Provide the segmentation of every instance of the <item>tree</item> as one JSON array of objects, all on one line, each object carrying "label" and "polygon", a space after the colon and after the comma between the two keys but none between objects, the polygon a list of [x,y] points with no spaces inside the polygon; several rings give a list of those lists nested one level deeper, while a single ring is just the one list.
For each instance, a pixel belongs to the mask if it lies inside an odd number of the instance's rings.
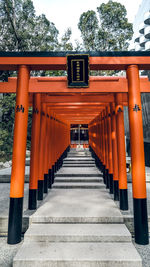
[{"label": "tree", "polygon": [[80,29],[83,42],[85,50],[99,50],[103,51],[118,50],[127,50],[129,45],[129,41],[131,40],[133,33],[132,24],[128,22],[127,16],[127,12],[124,5],[120,4],[120,3],[109,0],[107,4],[102,4],[97,8],[98,18],[94,11],[89,11],[85,12],[81,15],[79,20],[78,27]]},{"label": "tree", "polygon": [[64,51],[71,51],[73,50],[73,46],[70,40],[71,38],[72,33],[71,28],[67,28],[67,30],[66,30],[61,38],[60,43],[58,49]]},{"label": "tree", "polygon": [[80,29],[82,38],[83,40],[84,45],[86,50],[95,50],[96,45],[97,41],[98,27],[98,20],[95,12],[93,11],[88,11],[86,12],[85,12],[81,15],[79,20],[78,27]]},{"label": "tree", "polygon": [[57,48],[58,42],[58,31],[53,23],[48,20],[44,15],[36,16],[33,4],[31,0],[1,0],[0,5],[0,16],[1,20],[0,27],[0,51],[34,51],[53,50]]},{"label": "tree", "polygon": [[[33,4],[31,0],[1,0],[0,3],[0,51],[40,51],[57,50],[58,46],[58,31],[53,23],[48,20],[45,15],[36,16]],[[2,114],[1,118],[0,137],[1,135],[0,148],[0,158],[4,160],[10,159],[11,154],[12,150],[13,136],[14,108],[15,109],[15,94],[4,94],[0,101],[0,109]],[[30,147],[31,131],[31,124],[32,112],[29,108],[28,131],[27,146]],[[16,72],[0,72],[0,80],[6,80],[10,76],[16,76]],[[32,72],[32,75],[36,75],[40,73]]]}]

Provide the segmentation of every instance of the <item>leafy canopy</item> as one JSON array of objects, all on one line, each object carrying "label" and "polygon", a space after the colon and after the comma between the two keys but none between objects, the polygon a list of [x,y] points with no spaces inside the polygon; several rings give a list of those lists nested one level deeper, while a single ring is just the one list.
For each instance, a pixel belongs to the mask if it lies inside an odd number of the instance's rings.
[{"label": "leafy canopy", "polygon": [[54,24],[48,20],[44,14],[40,15],[41,16],[36,16],[35,11],[32,0],[1,0],[0,3],[0,37],[1,35],[0,42],[0,51],[36,51],[53,50],[57,48],[58,42],[58,31]]},{"label": "leafy canopy", "polygon": [[127,12],[125,6],[117,2],[110,0],[106,4],[102,3],[97,9],[97,13],[94,11],[88,11],[81,14],[78,25],[78,27],[80,30],[83,41],[84,49],[89,50],[99,50],[103,51],[118,50],[128,50],[129,42],[132,38],[133,32],[132,24],[128,22],[127,16]]}]

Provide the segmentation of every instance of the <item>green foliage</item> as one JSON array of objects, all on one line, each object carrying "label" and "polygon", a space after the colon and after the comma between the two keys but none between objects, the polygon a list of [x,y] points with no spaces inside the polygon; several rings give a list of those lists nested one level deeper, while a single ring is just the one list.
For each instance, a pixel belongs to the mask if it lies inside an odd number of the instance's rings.
[{"label": "green foliage", "polygon": [[103,51],[118,50],[127,50],[129,45],[129,41],[131,40],[133,33],[132,24],[128,22],[127,16],[127,12],[124,6],[120,3],[109,0],[106,4],[102,3],[97,9],[98,15],[93,11],[89,11],[85,12],[81,15],[79,20],[78,27],[80,30],[83,41],[84,49],[89,50]]},{"label": "green foliage", "polygon": [[59,46],[58,45],[58,50],[67,51],[71,51],[73,50],[73,46],[71,42],[70,41],[72,33],[71,28],[67,28],[67,29],[64,34],[61,38]]},{"label": "green foliage", "polygon": [[84,45],[86,50],[95,50],[96,45],[97,41],[98,25],[98,20],[95,12],[93,11],[86,11],[88,12],[84,12],[80,17],[80,19],[78,25],[79,30],[80,28],[82,38],[83,38]]},{"label": "green foliage", "polygon": [[[65,50],[72,50],[73,47],[70,41],[71,35],[71,29],[68,28],[62,38],[59,44],[58,37],[59,33],[53,22],[49,21],[44,14],[37,16],[34,8],[32,0],[0,0],[0,51],[42,51]],[[9,160],[12,152],[13,136],[14,111],[15,109],[15,94],[4,94],[1,100],[0,105],[0,112],[2,113],[0,131],[0,160]],[[58,71],[37,71],[39,72],[32,71],[31,74],[33,76],[41,75],[42,76],[56,76],[64,74],[64,72]],[[28,129],[27,144],[27,148],[30,149],[31,135],[32,113],[32,109],[29,109],[28,118]],[[0,72],[0,81],[7,81],[8,77],[17,75],[15,72],[2,71],[4,72]]]},{"label": "green foliage", "polygon": [[1,20],[0,27],[0,36],[3,36],[0,40],[0,51],[34,51],[53,50],[57,47],[58,43],[58,31],[53,23],[48,20],[43,14],[40,16],[36,16],[35,11],[32,0],[0,0],[0,16]]},{"label": "green foliage", "polygon": [[2,111],[1,118],[0,137],[0,159],[7,160],[9,160],[12,152],[13,136],[13,132],[14,114],[15,101],[16,95],[14,94],[3,94],[5,95],[1,95],[0,102],[0,110]]}]

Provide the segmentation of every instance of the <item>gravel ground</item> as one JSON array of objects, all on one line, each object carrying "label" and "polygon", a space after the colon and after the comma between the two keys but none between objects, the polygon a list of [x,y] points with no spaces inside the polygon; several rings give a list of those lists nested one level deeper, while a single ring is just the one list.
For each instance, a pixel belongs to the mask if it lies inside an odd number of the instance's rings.
[{"label": "gravel ground", "polygon": [[8,245],[7,242],[7,237],[0,237],[0,267],[11,267],[12,265],[13,259],[17,252],[23,242],[23,241],[16,245]]},{"label": "gravel ground", "polygon": [[[144,245],[146,246],[139,245],[134,242],[134,241],[133,239],[133,243],[140,255],[142,259],[142,267],[150,267],[150,244],[148,245]],[[150,240],[149,241],[150,243]]]}]

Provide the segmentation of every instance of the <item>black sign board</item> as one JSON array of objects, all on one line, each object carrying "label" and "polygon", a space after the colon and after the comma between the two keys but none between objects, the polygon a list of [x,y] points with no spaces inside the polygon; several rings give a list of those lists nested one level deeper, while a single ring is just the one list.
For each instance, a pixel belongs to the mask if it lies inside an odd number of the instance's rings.
[{"label": "black sign board", "polygon": [[67,62],[68,80],[68,87],[88,87],[89,85],[89,55],[80,55],[74,54],[76,55],[67,55]]}]

